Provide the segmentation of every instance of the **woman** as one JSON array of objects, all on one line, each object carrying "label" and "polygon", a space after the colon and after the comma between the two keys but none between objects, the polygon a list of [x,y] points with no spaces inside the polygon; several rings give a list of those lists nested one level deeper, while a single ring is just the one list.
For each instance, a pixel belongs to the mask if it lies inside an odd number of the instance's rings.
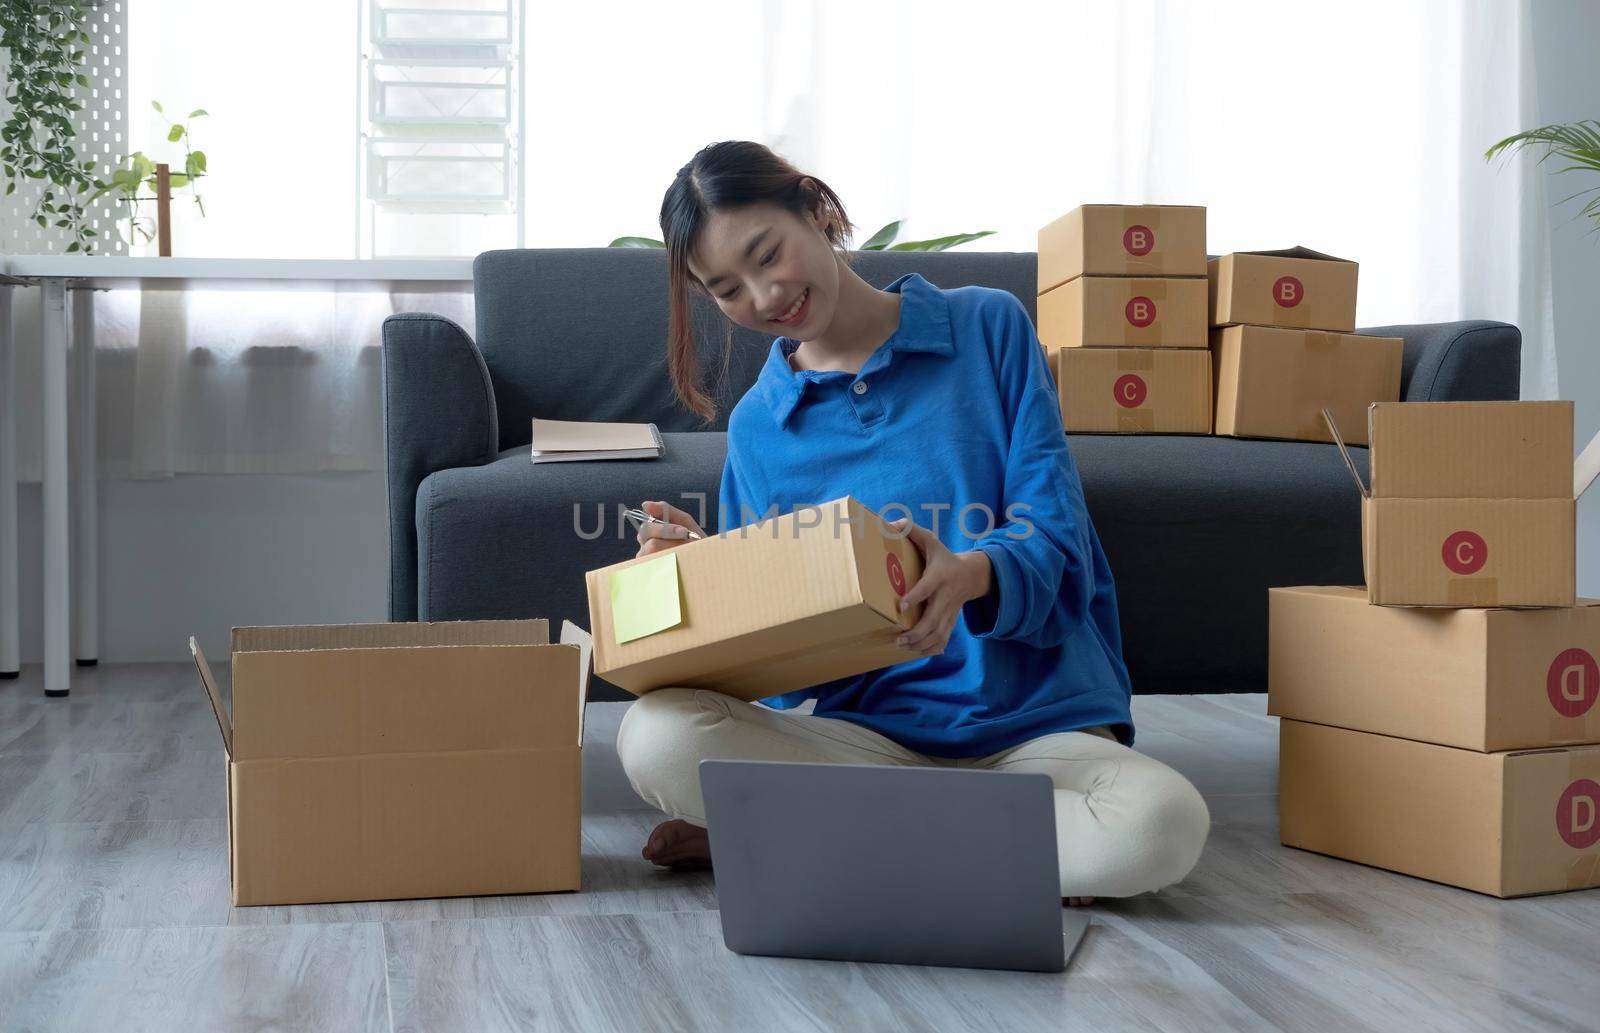
[{"label": "woman", "polygon": [[[925,603],[920,621],[899,638],[906,662],[750,704],[707,690],[668,688],[651,692],[630,706],[618,734],[619,757],[636,792],[671,817],[650,834],[641,854],[658,865],[701,868],[711,861],[697,766],[703,757],[929,765],[1047,773],[1054,782],[1061,890],[1064,905],[1153,890],[1183,878],[1197,861],[1209,829],[1209,812],[1196,788],[1174,770],[1131,749],[1134,737],[1113,582],[1067,447],[1053,380],[1025,307],[1009,292],[975,285],[944,290],[911,272],[879,291],[854,273],[848,248],[852,226],[836,193],[756,142],[729,141],[708,145],[680,170],[665,196],[660,219],[669,260],[669,371],[679,398],[709,420],[715,409],[701,388],[689,318],[690,290],[711,298],[731,321],[761,333],[778,334],[758,379],[730,413],[717,526],[729,531],[769,515],[851,494],[882,515],[900,512],[894,531],[912,537],[926,569],[903,603]],[[662,501],[646,500],[642,507],[667,522],[640,528],[640,556],[675,546],[704,531],[687,513]],[[791,712],[814,696],[813,713]]]}]

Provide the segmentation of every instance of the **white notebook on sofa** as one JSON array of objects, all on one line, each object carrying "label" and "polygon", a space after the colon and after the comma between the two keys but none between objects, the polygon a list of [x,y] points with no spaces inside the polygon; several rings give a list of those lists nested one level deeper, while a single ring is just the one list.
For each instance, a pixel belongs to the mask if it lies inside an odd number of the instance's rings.
[{"label": "white notebook on sofa", "polygon": [[536,463],[561,461],[659,458],[663,449],[662,438],[654,423],[630,423],[546,420],[535,418],[532,422],[532,461]]}]

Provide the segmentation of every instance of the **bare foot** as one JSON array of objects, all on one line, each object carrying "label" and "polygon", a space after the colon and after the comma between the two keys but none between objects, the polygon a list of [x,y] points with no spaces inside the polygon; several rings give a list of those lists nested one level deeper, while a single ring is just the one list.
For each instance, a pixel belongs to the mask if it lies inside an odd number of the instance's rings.
[{"label": "bare foot", "polygon": [[660,824],[653,830],[641,852],[643,858],[655,864],[675,868],[688,869],[711,868],[711,858],[707,829],[680,819],[671,819]]},{"label": "bare foot", "polygon": [[1074,907],[1091,905],[1095,898],[1091,896],[1072,896],[1062,898],[1063,906],[1070,906]]}]

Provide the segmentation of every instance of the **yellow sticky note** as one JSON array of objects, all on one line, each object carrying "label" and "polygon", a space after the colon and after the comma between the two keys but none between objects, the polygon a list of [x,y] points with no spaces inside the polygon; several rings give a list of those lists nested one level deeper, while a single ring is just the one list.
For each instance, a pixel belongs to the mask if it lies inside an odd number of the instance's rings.
[{"label": "yellow sticky note", "polygon": [[612,620],[616,641],[620,644],[668,629],[679,624],[682,620],[677,560],[673,552],[669,551],[655,559],[612,571],[609,578],[612,609]]}]

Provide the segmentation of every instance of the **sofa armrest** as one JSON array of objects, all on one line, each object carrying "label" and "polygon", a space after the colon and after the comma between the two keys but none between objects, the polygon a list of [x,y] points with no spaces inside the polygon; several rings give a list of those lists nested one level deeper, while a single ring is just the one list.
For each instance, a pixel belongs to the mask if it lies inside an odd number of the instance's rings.
[{"label": "sofa armrest", "polygon": [[1489,400],[1514,400],[1520,398],[1520,361],[1521,339],[1519,328],[1502,322],[1474,320],[1442,323],[1363,328],[1360,333],[1403,338],[1405,343],[1400,397],[1405,401]]},{"label": "sofa armrest", "polygon": [[496,404],[487,367],[477,346],[461,327],[448,318],[428,313],[398,313],[384,319],[382,341],[390,568],[390,621],[417,620],[417,536],[415,506],[418,484],[438,470],[488,463],[497,457],[498,433]]}]

